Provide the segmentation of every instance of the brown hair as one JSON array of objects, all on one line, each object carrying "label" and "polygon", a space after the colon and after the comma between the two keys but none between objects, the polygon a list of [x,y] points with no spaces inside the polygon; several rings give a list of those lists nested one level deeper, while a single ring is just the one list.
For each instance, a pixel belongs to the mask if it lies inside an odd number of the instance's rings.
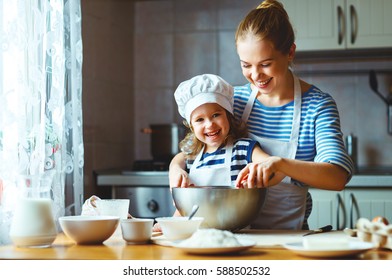
[{"label": "brown hair", "polygon": [[270,41],[274,44],[275,49],[279,51],[283,54],[288,54],[292,45],[294,44],[295,38],[293,28],[290,22],[289,17],[283,6],[279,1],[271,0],[265,0],[255,9],[251,10],[238,26],[235,36],[236,45],[239,40],[243,40],[250,35],[254,36],[261,40],[266,39]]},{"label": "brown hair", "polygon": [[[184,124],[189,130],[189,131],[183,140],[179,144],[180,149],[185,155],[186,159],[193,158],[201,151],[204,146],[204,143],[197,139],[195,135],[191,126],[184,120]],[[230,128],[229,132],[224,144],[226,144],[229,139],[233,142],[238,139],[247,137],[248,133],[246,124],[241,120],[237,120],[232,114],[225,110],[227,118],[229,122]]]}]

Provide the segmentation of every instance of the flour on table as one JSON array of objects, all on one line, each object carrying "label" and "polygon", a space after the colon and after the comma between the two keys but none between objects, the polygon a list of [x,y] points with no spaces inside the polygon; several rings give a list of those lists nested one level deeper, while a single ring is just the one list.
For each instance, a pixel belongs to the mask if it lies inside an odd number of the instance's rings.
[{"label": "flour on table", "polygon": [[237,247],[241,245],[234,234],[230,231],[214,229],[200,229],[194,233],[190,238],[183,241],[178,245],[191,248],[204,248],[227,247]]}]

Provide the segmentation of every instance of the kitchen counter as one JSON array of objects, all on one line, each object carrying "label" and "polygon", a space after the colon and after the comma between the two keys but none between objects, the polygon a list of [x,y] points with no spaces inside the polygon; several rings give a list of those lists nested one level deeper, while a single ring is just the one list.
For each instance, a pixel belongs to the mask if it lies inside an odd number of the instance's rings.
[{"label": "kitchen counter", "polygon": [[[310,258],[300,256],[282,247],[278,243],[301,238],[305,231],[274,231],[250,230],[239,232],[248,237],[254,237],[257,243],[257,245],[251,249],[234,254],[220,255],[194,255],[186,253],[180,249],[168,246],[163,246],[155,244],[135,245],[127,245],[125,241],[120,237],[111,237],[101,245],[77,245],[62,233],[60,233],[50,248],[17,248],[12,245],[0,246],[0,259],[31,259],[48,260],[52,259],[73,260],[160,260],[305,260]],[[373,249],[354,257],[349,258],[355,260],[392,260],[392,250],[385,250]],[[326,234],[344,234],[341,232],[331,232]],[[277,241],[277,244],[271,243],[271,240]]]},{"label": "kitchen counter", "polygon": [[354,174],[350,181],[346,186],[346,188],[355,187],[388,187],[392,188],[392,174],[382,174],[378,175],[370,174]]},{"label": "kitchen counter", "polygon": [[392,167],[360,167],[353,175],[350,181],[346,187],[392,187]]},{"label": "kitchen counter", "polygon": [[[116,171],[105,171],[97,173],[97,186],[128,186],[130,181],[134,185],[147,185],[151,186],[158,185],[156,186],[169,185],[168,172],[164,171],[142,171],[138,172]],[[360,169],[359,172],[354,174],[349,182],[346,186],[347,188],[354,187],[392,187],[392,168],[385,169]]]}]

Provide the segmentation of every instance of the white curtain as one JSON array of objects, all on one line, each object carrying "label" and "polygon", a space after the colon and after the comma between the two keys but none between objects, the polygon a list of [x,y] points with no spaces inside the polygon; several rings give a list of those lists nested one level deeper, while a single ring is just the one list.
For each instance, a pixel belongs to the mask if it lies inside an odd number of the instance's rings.
[{"label": "white curtain", "polygon": [[0,244],[10,244],[9,230],[15,205],[19,195],[17,180],[21,176],[32,176],[40,179],[41,187],[49,186],[54,203],[54,213],[56,221],[59,216],[75,213],[79,215],[83,199],[83,178],[84,152],[82,128],[82,49],[81,26],[81,9],[80,0],[0,0]]}]

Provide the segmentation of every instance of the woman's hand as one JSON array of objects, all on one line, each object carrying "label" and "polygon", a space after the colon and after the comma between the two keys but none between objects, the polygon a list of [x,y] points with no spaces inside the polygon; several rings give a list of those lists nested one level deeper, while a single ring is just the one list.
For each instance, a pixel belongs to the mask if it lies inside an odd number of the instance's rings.
[{"label": "woman's hand", "polygon": [[236,188],[257,188],[269,187],[275,185],[281,181],[285,176],[285,175],[278,171],[278,164],[281,158],[277,157],[269,157],[261,162],[248,164],[245,168],[242,169],[238,175],[236,182]]}]

